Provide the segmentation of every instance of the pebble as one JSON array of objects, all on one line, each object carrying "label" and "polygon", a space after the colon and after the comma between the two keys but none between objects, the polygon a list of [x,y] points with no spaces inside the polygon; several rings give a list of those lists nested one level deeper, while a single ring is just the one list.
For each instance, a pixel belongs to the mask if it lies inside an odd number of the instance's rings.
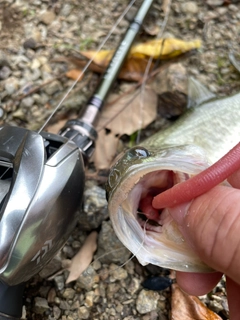
[{"label": "pebble", "polygon": [[60,92],[62,91],[62,87],[61,83],[57,80],[54,80],[54,81],[50,83],[46,86],[44,88],[45,93],[49,95],[50,96],[56,93],[56,92]]},{"label": "pebble", "polygon": [[65,280],[63,275],[59,275],[54,278],[55,285],[57,289],[57,290],[61,290],[63,289],[65,284]]},{"label": "pebble", "polygon": [[28,108],[32,107],[34,103],[34,99],[30,96],[27,97],[23,99],[22,100],[20,106],[22,108]]},{"label": "pebble", "polygon": [[45,298],[37,297],[35,297],[34,300],[34,312],[38,314],[42,314],[46,311],[50,309],[47,301]]},{"label": "pebble", "polygon": [[45,24],[45,25],[49,25],[55,20],[56,16],[54,12],[52,11],[46,11],[42,13],[39,17],[39,21]]},{"label": "pebble", "polygon": [[133,295],[139,290],[141,283],[142,282],[138,279],[134,277],[133,277],[130,283],[126,288],[128,292],[132,295]]},{"label": "pebble", "polygon": [[88,291],[86,294],[85,303],[84,301],[85,306],[89,308],[93,306],[94,302],[95,292],[93,291]]},{"label": "pebble", "polygon": [[32,38],[28,38],[30,39],[25,40],[23,44],[24,49],[35,49],[37,44],[36,45],[36,41]]},{"label": "pebble", "polygon": [[99,282],[99,276],[96,272],[91,265],[80,275],[80,276],[77,280],[77,281],[76,285],[79,287],[88,291],[90,291],[94,286],[96,284]]},{"label": "pebble", "polygon": [[89,311],[85,306],[81,306],[78,310],[78,315],[79,319],[89,319]]},{"label": "pebble", "polygon": [[196,2],[192,1],[186,1],[188,2],[184,2],[181,6],[183,12],[190,14],[197,14],[199,9],[198,10],[198,6]]},{"label": "pebble", "polygon": [[72,288],[66,288],[63,292],[62,297],[68,300],[69,300],[73,299],[75,294],[75,290]]},{"label": "pebble", "polygon": [[57,306],[53,306],[53,313],[54,319],[59,319],[61,315],[61,311],[59,307]]},{"label": "pebble", "polygon": [[65,4],[64,3],[60,12],[61,15],[67,17],[69,16],[72,10],[72,6],[70,4],[66,3]]},{"label": "pebble", "polygon": [[159,297],[158,293],[150,290],[141,290],[137,298],[136,304],[136,308],[137,310],[140,314],[144,314],[154,310],[156,310],[157,306],[158,299]]},{"label": "pebble", "polygon": [[224,2],[224,0],[206,0],[206,3],[211,6],[221,6]]},{"label": "pebble", "polygon": [[8,66],[4,66],[0,68],[0,80],[4,80],[8,78],[10,77],[8,76],[10,76],[12,72],[10,68]]},{"label": "pebble", "polygon": [[111,264],[110,267],[110,282],[114,282],[118,280],[122,280],[126,279],[128,275],[127,271],[123,268],[118,266],[115,264]]},{"label": "pebble", "polygon": [[4,51],[0,50],[0,67],[7,66],[9,66],[10,65],[6,54],[5,55]]},{"label": "pebble", "polygon": [[12,78],[8,78],[5,82],[5,86],[4,87],[8,94],[10,95],[16,92],[19,88],[19,83],[18,79],[17,79],[13,77],[10,77]]},{"label": "pebble", "polygon": [[79,222],[84,230],[90,230],[98,228],[101,224],[104,219],[105,221],[108,216],[107,204],[106,197],[106,191],[95,183],[87,182],[86,185],[86,189],[84,193],[84,197],[83,204],[84,202],[83,211],[80,216]]}]

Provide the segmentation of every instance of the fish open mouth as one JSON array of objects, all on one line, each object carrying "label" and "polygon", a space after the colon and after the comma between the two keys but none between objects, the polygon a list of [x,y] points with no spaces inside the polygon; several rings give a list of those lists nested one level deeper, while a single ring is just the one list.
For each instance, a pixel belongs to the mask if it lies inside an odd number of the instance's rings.
[{"label": "fish open mouth", "polygon": [[159,171],[155,171],[148,173],[141,178],[137,184],[136,184],[131,192],[130,197],[134,197],[134,202],[138,203],[136,209],[136,217],[139,224],[145,231],[162,232],[162,228],[165,223],[171,220],[168,213],[163,209],[160,210],[153,208],[152,203],[153,198],[162,192],[172,187],[176,184],[185,181],[190,178],[190,175],[186,173],[168,170],[161,170]]}]

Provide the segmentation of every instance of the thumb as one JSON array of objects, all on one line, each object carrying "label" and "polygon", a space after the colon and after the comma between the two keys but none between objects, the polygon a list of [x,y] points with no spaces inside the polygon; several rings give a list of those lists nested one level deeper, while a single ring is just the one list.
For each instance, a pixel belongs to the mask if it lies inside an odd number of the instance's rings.
[{"label": "thumb", "polygon": [[217,186],[205,194],[198,197],[190,203],[173,208],[169,208],[169,212],[173,218],[178,224],[181,231],[185,239],[205,263],[216,270],[226,274],[240,284],[240,190],[223,186]]}]

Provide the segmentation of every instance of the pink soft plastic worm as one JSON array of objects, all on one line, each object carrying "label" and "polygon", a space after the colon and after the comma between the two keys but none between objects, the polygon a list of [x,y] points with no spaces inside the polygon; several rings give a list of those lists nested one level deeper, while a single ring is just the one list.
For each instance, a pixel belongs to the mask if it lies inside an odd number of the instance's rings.
[{"label": "pink soft plastic worm", "polygon": [[178,184],[154,197],[152,203],[153,208],[157,209],[161,209],[167,207],[172,207],[183,203],[188,202],[197,197],[205,193],[226,179],[240,168],[240,143],[239,143],[219,160],[214,164],[205,170],[188,180]]}]

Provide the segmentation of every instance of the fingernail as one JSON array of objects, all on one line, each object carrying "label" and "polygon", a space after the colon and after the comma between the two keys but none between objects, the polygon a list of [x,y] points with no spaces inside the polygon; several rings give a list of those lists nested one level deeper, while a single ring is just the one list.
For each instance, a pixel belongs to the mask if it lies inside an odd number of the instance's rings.
[{"label": "fingernail", "polygon": [[173,219],[177,222],[180,226],[184,224],[184,219],[187,214],[189,208],[191,204],[191,202],[189,202],[170,208],[168,208],[168,210]]}]

